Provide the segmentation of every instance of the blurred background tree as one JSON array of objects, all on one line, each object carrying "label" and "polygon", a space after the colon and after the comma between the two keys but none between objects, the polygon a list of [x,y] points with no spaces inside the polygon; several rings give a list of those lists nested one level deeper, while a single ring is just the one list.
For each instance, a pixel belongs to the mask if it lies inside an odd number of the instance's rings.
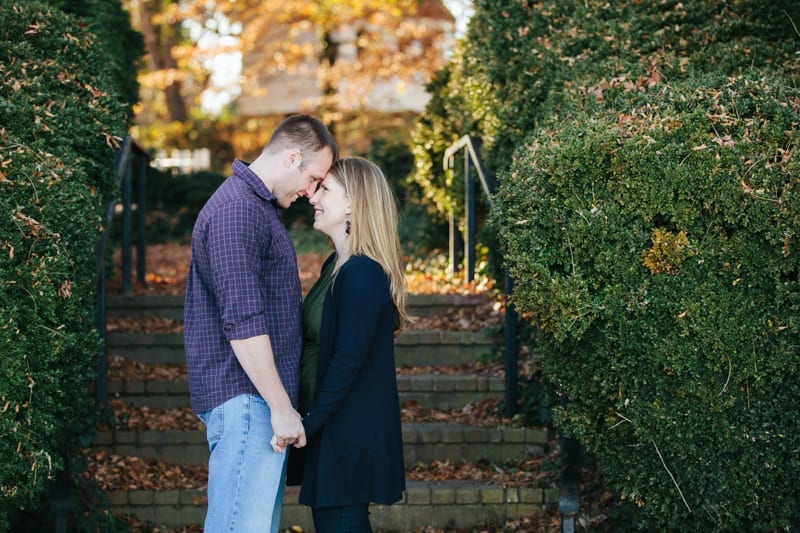
[{"label": "blurred background tree", "polygon": [[[421,207],[421,189],[407,181],[414,164],[409,145],[411,130],[430,97],[425,87],[436,71],[444,67],[455,42],[455,19],[441,0],[310,0],[211,2],[200,0],[127,0],[134,23],[143,34],[147,50],[146,62],[139,76],[141,91],[133,135],[159,159],[175,149],[209,149],[209,167],[185,169],[176,173],[200,175],[176,181],[164,173],[154,172],[149,181],[153,237],[188,240],[193,215],[228,170],[234,157],[249,161],[257,155],[279,121],[290,113],[307,112],[320,117],[334,133],[344,155],[361,155],[374,159],[384,168],[406,210],[404,236],[410,247],[425,252],[446,243],[446,229],[430,218],[429,210]],[[288,226],[306,226],[311,217],[307,204],[300,201],[285,214]],[[462,12],[471,2],[458,0],[454,4]]]}]

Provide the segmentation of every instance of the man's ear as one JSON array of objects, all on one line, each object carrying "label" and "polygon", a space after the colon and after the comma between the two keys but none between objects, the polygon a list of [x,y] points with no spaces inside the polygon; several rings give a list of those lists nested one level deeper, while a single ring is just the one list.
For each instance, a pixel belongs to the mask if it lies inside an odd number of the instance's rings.
[{"label": "man's ear", "polygon": [[295,168],[299,167],[302,162],[302,153],[300,149],[296,148],[292,148],[286,151],[285,161],[285,165],[289,168]]}]

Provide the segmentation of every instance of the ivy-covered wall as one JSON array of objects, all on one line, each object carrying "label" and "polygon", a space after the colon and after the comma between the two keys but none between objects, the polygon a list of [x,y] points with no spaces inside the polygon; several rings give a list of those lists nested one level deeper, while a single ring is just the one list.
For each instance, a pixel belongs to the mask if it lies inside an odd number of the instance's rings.
[{"label": "ivy-covered wall", "polygon": [[[100,351],[99,337],[95,329],[95,247],[104,225],[103,214],[107,204],[117,193],[117,182],[112,169],[118,143],[125,136],[135,93],[135,68],[129,59],[142,41],[128,40],[129,55],[120,57],[110,52],[105,38],[134,35],[118,1],[103,0],[86,9],[88,2],[60,2],[56,5],[33,0],[0,2],[0,220],[0,457],[0,530],[8,529],[8,513],[33,507],[65,464],[61,449],[78,423],[92,411],[93,403],[88,390]],[[99,24],[105,28],[100,34],[91,31]],[[61,6],[79,14],[63,12]]]},{"label": "ivy-covered wall", "polygon": [[428,185],[431,199],[448,191],[443,172],[435,170],[445,146],[465,132],[483,136],[485,161],[501,182],[490,224],[500,236],[504,259],[516,281],[513,301],[539,332],[532,350],[549,381],[570,401],[553,409],[556,423],[594,452],[608,487],[629,504],[627,519],[615,525],[650,530],[772,530],[797,527],[800,424],[793,414],[800,389],[799,176],[797,153],[800,143],[800,5],[792,1],[601,2],[593,0],[528,2],[479,0],[461,51],[438,80],[428,113],[418,124],[417,181]]}]

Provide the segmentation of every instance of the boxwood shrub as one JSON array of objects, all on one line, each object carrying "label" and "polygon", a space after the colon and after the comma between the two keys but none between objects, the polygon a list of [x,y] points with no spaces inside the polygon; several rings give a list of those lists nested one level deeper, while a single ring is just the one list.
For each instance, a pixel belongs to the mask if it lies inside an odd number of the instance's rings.
[{"label": "boxwood shrub", "polygon": [[465,132],[483,137],[485,164],[498,178],[500,189],[490,223],[500,238],[504,259],[516,279],[514,302],[539,332],[533,351],[546,377],[569,401],[554,411],[556,424],[579,439],[596,458],[609,488],[630,504],[629,526],[651,530],[770,530],[797,527],[798,424],[792,413],[798,391],[797,183],[798,79],[800,72],[800,4],[787,0],[622,1],[548,0],[537,2],[478,0],[462,48],[432,86],[435,91],[415,137],[416,179],[436,205],[446,206],[454,185],[440,169],[444,148]]},{"label": "boxwood shrub", "polygon": [[0,139],[0,360],[0,525],[0,531],[8,528],[8,513],[33,507],[65,464],[63,450],[74,426],[93,409],[87,385],[92,379],[101,345],[94,324],[95,246],[103,226],[104,208],[117,191],[112,166],[119,141],[126,132],[129,105],[117,92],[118,58],[109,55],[85,18],[80,18],[38,1],[0,2]]},{"label": "boxwood shrub", "polygon": [[483,138],[484,164],[495,175],[509,168],[515,150],[541,122],[555,114],[565,94],[577,86],[602,97],[603,83],[636,84],[670,83],[706,72],[735,74],[752,69],[767,69],[782,72],[798,69],[798,29],[800,25],[800,5],[793,0],[738,0],[732,3],[715,0],[643,2],[636,0],[603,1],[569,0],[547,0],[539,2],[474,0],[475,11],[466,34],[448,66],[439,73],[429,87],[432,99],[417,123],[412,142],[416,164],[413,178],[425,191],[423,198],[445,218],[452,207],[458,212],[462,183],[442,171],[443,151],[465,133]]},{"label": "boxwood shrub", "polygon": [[782,78],[765,75],[705,76],[645,90],[619,89],[616,99],[628,102],[624,113],[582,101],[541,126],[520,150],[498,193],[495,221],[506,247],[505,258],[517,283],[512,300],[541,331],[535,353],[546,375],[570,401],[554,410],[555,421],[595,454],[608,486],[636,507],[634,526],[671,530],[691,525],[698,530],[770,530],[797,526],[795,511],[799,507],[800,427],[794,408],[800,392],[800,161],[800,93]]}]

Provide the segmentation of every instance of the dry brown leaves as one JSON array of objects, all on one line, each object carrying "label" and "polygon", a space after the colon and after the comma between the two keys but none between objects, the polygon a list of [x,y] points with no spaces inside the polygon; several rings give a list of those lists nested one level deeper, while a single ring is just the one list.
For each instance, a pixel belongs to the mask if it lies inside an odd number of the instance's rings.
[{"label": "dry brown leaves", "polygon": [[111,381],[147,381],[151,380],[172,381],[185,381],[187,378],[187,370],[185,365],[149,364],[143,363],[125,358],[117,355],[108,356],[108,361],[107,378]]},{"label": "dry brown leaves", "polygon": [[543,468],[543,464],[547,462],[553,462],[554,457],[538,457],[516,460],[510,460],[497,465],[485,460],[474,463],[447,460],[443,461],[435,461],[429,464],[425,463],[418,463],[407,469],[407,479],[425,481],[470,480],[482,483],[488,483],[505,487],[526,487],[551,488],[556,486],[558,474],[554,468]]},{"label": "dry brown leaves", "polygon": [[[191,246],[174,243],[149,244],[145,251],[145,285],[137,283],[134,276],[134,291],[138,294],[179,294],[184,292],[191,258]],[[121,248],[116,248],[113,258],[113,269],[109,274],[107,285],[108,291],[120,292],[122,284],[122,252]],[[137,260],[135,246],[132,252],[134,266]]]},{"label": "dry brown leaves", "polygon": [[441,313],[431,317],[416,317],[414,321],[407,329],[413,330],[437,330],[460,331],[479,331],[488,327],[500,325],[504,318],[504,311],[499,302],[488,300],[484,303],[472,306],[466,306],[447,313]]},{"label": "dry brown leaves", "polygon": [[180,430],[201,430],[204,426],[198,418],[189,407],[181,408],[163,409],[151,408],[146,406],[138,407],[127,404],[120,400],[112,400],[108,402],[115,414],[118,429],[141,431]]},{"label": "dry brown leaves", "polygon": [[182,333],[183,329],[183,323],[163,317],[155,316],[142,316],[140,317],[108,317],[106,327],[107,332],[138,332],[161,333]]},{"label": "dry brown leaves", "polygon": [[505,373],[503,363],[497,362],[479,362],[466,363],[455,365],[423,366],[411,366],[405,365],[401,366],[396,369],[397,373],[403,375],[436,374],[450,374],[459,373],[501,376]]},{"label": "dry brown leaves", "polygon": [[207,467],[203,466],[183,465],[172,465],[154,461],[146,461],[136,457],[110,454],[105,451],[86,450],[87,468],[82,475],[87,479],[94,479],[103,490],[167,490],[190,489],[205,489],[207,482]]},{"label": "dry brown leaves", "polygon": [[[148,245],[145,252],[145,285],[134,282],[134,292],[138,294],[179,294],[184,291],[191,258],[191,245],[171,242]],[[411,273],[406,276],[409,292],[419,294],[483,294],[490,288],[485,284],[455,280],[446,275],[434,275],[426,273]],[[322,265],[328,253],[307,253],[297,256],[299,275],[304,295],[319,275]],[[117,248],[113,257],[113,269],[109,274],[107,285],[109,291],[119,292],[121,285],[121,249]],[[136,251],[134,247],[132,262],[136,264]]]},{"label": "dry brown leaves", "polygon": [[[120,400],[110,400],[109,404],[114,412],[118,429],[140,431],[181,430],[200,430],[204,427],[189,407],[182,408],[160,409],[143,406],[139,407],[127,404]],[[515,425],[512,420],[502,417],[498,408],[499,398],[489,398],[478,402],[470,403],[461,409],[446,411],[424,408],[416,401],[405,402],[401,410],[401,418],[404,423],[421,422],[436,422],[459,423],[480,427],[498,427]]]},{"label": "dry brown leaves", "polygon": [[431,409],[426,409],[418,402],[413,400],[405,402],[401,409],[401,417],[403,422],[437,422],[460,423],[480,427],[494,427],[514,425],[512,420],[500,416],[499,398],[487,398],[478,402],[473,402],[466,405],[461,409],[446,411]]}]

